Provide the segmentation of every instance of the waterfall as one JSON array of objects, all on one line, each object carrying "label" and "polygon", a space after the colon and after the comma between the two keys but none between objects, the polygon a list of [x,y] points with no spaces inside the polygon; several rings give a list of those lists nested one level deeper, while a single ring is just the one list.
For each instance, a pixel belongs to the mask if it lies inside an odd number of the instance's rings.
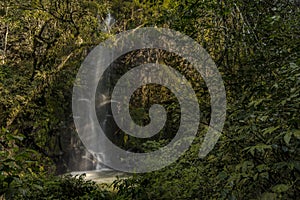
[{"label": "waterfall", "polygon": [[103,32],[107,32],[110,33],[111,28],[115,22],[115,20],[112,16],[110,12],[108,12],[108,13],[102,24],[103,24],[102,27],[103,27],[102,30]]},{"label": "waterfall", "polygon": [[[115,122],[112,114],[111,107],[112,102],[111,97],[112,88],[116,72],[111,67],[104,71],[102,71],[105,57],[98,59],[96,57],[90,59],[87,63],[83,63],[83,65],[88,64],[93,72],[94,73],[89,74],[91,80],[99,81],[96,89],[96,94],[93,94],[94,90],[81,90],[81,86],[74,86],[75,90],[77,90],[80,97],[73,105],[78,109],[74,110],[81,110],[78,108],[85,108],[72,117],[80,124],[77,128],[80,134],[79,136],[84,146],[85,153],[80,152],[77,166],[70,166],[73,168],[77,168],[81,171],[85,171],[78,167],[76,167],[86,162],[87,170],[91,170],[90,165],[92,163],[92,170],[101,171],[110,169],[104,164],[105,162],[108,166],[112,159],[110,155],[111,153],[106,142],[99,136],[99,128],[98,123],[108,139],[112,141],[114,139],[118,139],[116,134],[118,127]],[[109,11],[106,18],[101,21],[101,31],[109,32],[115,21],[114,17]],[[79,79],[78,84],[83,84],[82,88],[87,83]],[[94,120],[95,111],[97,116],[98,121]],[[92,103],[91,98],[94,95],[94,100]],[[102,74],[99,80],[98,74]],[[83,77],[84,81],[87,77]],[[74,154],[79,155],[75,151]],[[92,159],[88,159],[89,155]]]}]

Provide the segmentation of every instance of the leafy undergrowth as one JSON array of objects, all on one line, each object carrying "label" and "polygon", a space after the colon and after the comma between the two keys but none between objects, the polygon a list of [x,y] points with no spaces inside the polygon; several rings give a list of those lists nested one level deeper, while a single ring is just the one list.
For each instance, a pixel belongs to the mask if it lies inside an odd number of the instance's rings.
[{"label": "leafy undergrowth", "polygon": [[73,177],[70,175],[61,177],[37,176],[27,176],[20,179],[12,183],[8,191],[6,192],[5,197],[7,199],[22,199],[26,200],[33,199],[59,199],[63,200],[82,199],[95,199],[99,200],[103,199],[108,200],[113,199],[113,193],[103,186],[99,185],[92,181],[86,180],[84,179],[84,175]]}]

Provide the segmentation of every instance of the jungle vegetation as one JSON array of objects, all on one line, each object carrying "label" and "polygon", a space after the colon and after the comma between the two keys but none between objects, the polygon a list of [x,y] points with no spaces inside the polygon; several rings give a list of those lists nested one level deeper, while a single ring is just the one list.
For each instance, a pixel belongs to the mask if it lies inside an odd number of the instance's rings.
[{"label": "jungle vegetation", "polygon": [[[153,199],[298,199],[300,195],[300,51],[300,1],[284,0],[201,0],[58,0],[1,0],[0,5],[0,176],[0,199]],[[205,48],[216,64],[223,78],[227,97],[227,115],[222,135],[214,149],[203,159],[198,159],[198,151],[210,119],[210,104],[209,93],[201,77],[181,59],[166,52],[155,50],[151,61],[162,61],[183,73],[192,84],[198,98],[201,112],[201,120],[198,133],[190,149],[173,164],[158,171],[141,174],[134,174],[131,178],[115,181],[112,186],[116,190],[112,191],[82,177],[57,176],[57,166],[64,154],[62,140],[72,134],[76,134],[72,116],[72,88],[78,69],[87,55],[95,46],[118,33],[142,27],[161,27],[176,30],[192,38]],[[164,105],[172,120],[167,122],[168,126],[156,137],[151,140],[139,140],[120,132],[115,142],[125,148],[140,152],[151,151],[165,145],[176,132],[180,116],[178,103],[170,91],[160,87],[145,87],[137,91],[132,102],[132,113],[141,124],[147,122],[148,117],[145,108],[151,103],[158,101]],[[134,63],[137,54],[145,57],[153,52],[147,50],[132,52],[119,59],[118,64],[126,69]],[[103,23],[109,12],[114,17],[115,23],[108,28]]]}]

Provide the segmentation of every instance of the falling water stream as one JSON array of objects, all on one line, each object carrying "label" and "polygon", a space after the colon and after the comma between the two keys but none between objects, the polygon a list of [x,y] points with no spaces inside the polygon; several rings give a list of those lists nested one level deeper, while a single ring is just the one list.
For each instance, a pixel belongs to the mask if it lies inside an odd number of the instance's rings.
[{"label": "falling water stream", "polygon": [[[86,179],[95,181],[99,183],[110,183],[118,177],[126,177],[127,175],[122,172],[116,171],[106,166],[104,163],[109,163],[110,155],[108,150],[104,144],[99,141],[100,145],[99,149],[100,151],[96,153],[89,151],[85,148],[83,155],[79,158],[78,163],[80,163],[82,167],[78,171],[74,171],[69,174],[75,175],[86,174]],[[99,123],[104,132],[109,135],[113,135],[113,134],[118,128],[114,122],[113,117],[111,114],[111,110],[110,106],[112,101],[105,99],[108,97],[105,95],[101,95],[98,100],[103,103],[98,105],[98,109],[96,105],[97,114],[99,117]],[[86,169],[83,169],[85,165]],[[92,134],[97,134],[93,132]]]},{"label": "falling water stream", "polygon": [[[84,148],[84,152],[82,153],[77,162],[80,167],[74,168],[77,169],[69,174],[75,175],[86,174],[86,179],[93,180],[97,182],[111,182],[116,179],[116,176],[121,177],[126,177],[127,175],[122,172],[116,171],[106,166],[104,163],[109,163],[110,155],[110,151],[106,148],[106,144],[99,140],[98,148],[97,146],[98,152],[93,152]],[[82,102],[89,105],[91,110],[96,108],[96,111],[99,123],[103,131],[108,135],[113,135],[118,128],[115,123],[113,117],[111,113],[111,104],[114,102],[111,102],[109,95],[111,83],[111,79],[103,77],[100,81],[97,90],[96,98],[95,102],[95,106],[91,104],[90,100],[86,98],[81,99]],[[111,28],[115,22],[115,20],[109,11],[107,15],[100,25],[102,26],[101,31],[104,32],[110,32]],[[93,128],[86,132],[85,137],[95,137],[97,134]],[[108,69],[108,73],[106,77],[110,77],[110,73]],[[87,126],[93,126],[93,124],[87,124]],[[88,114],[84,117],[90,117]],[[84,147],[81,143],[81,149]],[[97,74],[97,68],[96,71]]]}]

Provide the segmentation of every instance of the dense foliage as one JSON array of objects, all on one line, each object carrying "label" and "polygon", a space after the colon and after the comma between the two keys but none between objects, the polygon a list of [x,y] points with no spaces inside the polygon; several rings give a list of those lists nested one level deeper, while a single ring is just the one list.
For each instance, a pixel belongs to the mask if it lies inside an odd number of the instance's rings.
[{"label": "dense foliage", "polygon": [[70,175],[62,177],[54,177],[38,176],[40,177],[29,176],[23,177],[20,182],[14,182],[10,189],[6,194],[6,198],[9,199],[60,199],[64,200],[75,199],[98,199],[96,200],[105,199],[113,199],[112,193],[104,189],[99,186],[94,182],[85,180],[84,175],[73,177]]},{"label": "dense foliage", "polygon": [[[6,0],[0,2],[0,32],[1,38],[0,65],[0,194],[13,199],[124,199],[297,199],[300,195],[300,113],[300,8],[297,1],[279,0],[275,1],[245,0],[228,1],[206,0],[202,1],[194,0],[177,1],[165,0],[154,1],[140,0],[124,1],[118,0],[78,1],[48,0],[14,1]],[[73,82],[80,65],[87,54],[93,47],[116,33],[135,28],[154,26],[174,29],[191,37],[206,49],[213,59],[222,75],[227,93],[227,118],[222,136],[212,152],[202,160],[198,159],[198,150],[210,118],[209,94],[201,77],[179,58],[161,51],[155,51],[152,59],[162,61],[183,73],[192,84],[197,94],[202,115],[198,134],[191,148],[176,162],[161,170],[144,174],[136,174],[127,179],[117,181],[112,185],[118,192],[114,195],[91,182],[69,177],[60,178],[48,176],[55,173],[55,167],[62,159],[64,152],[61,147],[62,139],[74,133],[71,104]],[[149,87],[137,91],[132,102],[132,115],[141,123],[147,122],[148,118],[144,108],[149,106],[149,101],[162,103],[169,112],[173,121],[153,140],[142,141],[122,133],[116,139],[123,148],[138,151],[150,151],[166,144],[176,131],[179,116],[178,103],[169,91],[163,88]],[[146,56],[153,52],[146,50],[125,55],[117,64],[123,66],[131,66],[135,61],[136,55]],[[105,27],[103,21],[109,11],[117,20],[112,27]],[[150,60],[141,60],[142,64]],[[159,95],[152,94],[159,91]]]}]

